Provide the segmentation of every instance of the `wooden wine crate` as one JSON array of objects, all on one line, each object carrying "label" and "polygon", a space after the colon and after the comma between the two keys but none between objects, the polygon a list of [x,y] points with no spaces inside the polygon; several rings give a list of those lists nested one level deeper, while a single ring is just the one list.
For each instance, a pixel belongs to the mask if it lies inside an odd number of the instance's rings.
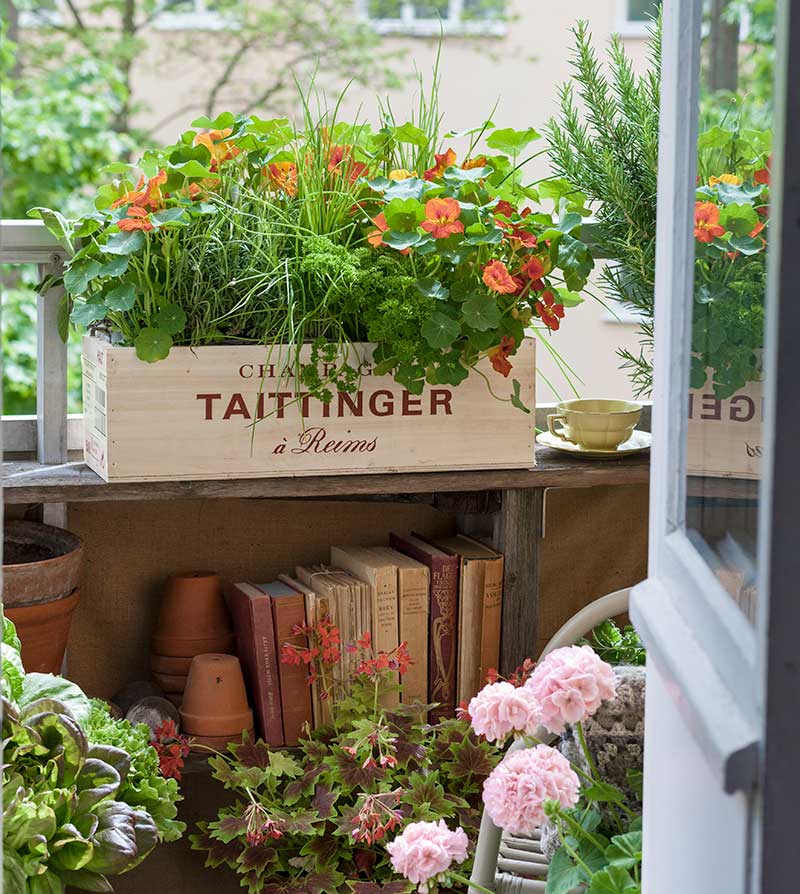
[{"label": "wooden wine crate", "polygon": [[[426,386],[422,395],[412,395],[390,377],[372,375],[370,344],[352,345],[351,356],[361,358],[362,377],[356,394],[335,393],[329,405],[307,396],[297,401],[293,375],[287,367],[288,348],[256,346],[214,346],[173,348],[167,358],[151,365],[136,358],[134,348],[114,346],[95,336],[83,337],[84,450],[86,463],[107,481],[216,479],[280,476],[533,467],[534,463],[534,416],[492,396],[483,377],[474,372],[458,386]],[[512,374],[505,380],[485,360],[479,365],[500,398],[510,397],[513,377],[521,383],[520,400],[533,411],[535,404],[535,342],[527,338],[514,357]]]},{"label": "wooden wine crate", "polygon": [[687,455],[687,470],[690,475],[709,477],[744,479],[759,479],[761,472],[763,410],[763,386],[761,382],[751,382],[727,399],[716,398],[710,379],[702,389],[690,389]]}]

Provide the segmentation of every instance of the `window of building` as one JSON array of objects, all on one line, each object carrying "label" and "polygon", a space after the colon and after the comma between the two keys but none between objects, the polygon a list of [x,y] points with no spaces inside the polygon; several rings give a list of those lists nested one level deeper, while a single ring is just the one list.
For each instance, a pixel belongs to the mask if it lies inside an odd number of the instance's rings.
[{"label": "window of building", "polygon": [[356,10],[364,18],[368,19],[377,31],[384,34],[395,33],[425,36],[435,36],[442,32],[446,34],[492,34],[501,35],[505,33],[505,23],[504,14],[505,0],[356,0]]},{"label": "window of building", "polygon": [[153,20],[153,27],[163,30],[218,30],[231,26],[220,10],[218,0],[163,0],[163,11]]},{"label": "window of building", "polygon": [[646,36],[653,20],[658,16],[662,0],[619,0],[620,9],[619,14],[619,32],[624,36]]}]

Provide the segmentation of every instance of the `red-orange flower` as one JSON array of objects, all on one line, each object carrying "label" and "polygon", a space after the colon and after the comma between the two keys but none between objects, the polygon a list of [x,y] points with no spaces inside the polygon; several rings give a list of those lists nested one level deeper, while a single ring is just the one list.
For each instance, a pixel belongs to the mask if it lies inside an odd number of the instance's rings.
[{"label": "red-orange flower", "polygon": [[232,134],[232,128],[226,128],[222,130],[203,130],[197,133],[194,140],[194,145],[204,145],[211,155],[210,171],[216,172],[220,164],[231,159],[240,153],[241,149],[226,142],[226,138]]},{"label": "red-orange flower", "polygon": [[725,229],[719,224],[720,210],[718,206],[712,202],[696,202],[695,207],[695,225],[694,234],[697,240],[703,243],[711,243],[715,237],[721,236],[725,233]]},{"label": "red-orange flower", "polygon": [[534,248],[537,244],[537,237],[528,230],[517,226],[513,226],[511,231],[507,236],[515,248],[523,247],[528,248]]},{"label": "red-orange flower", "polygon": [[750,230],[749,237],[754,238],[760,234],[764,230],[766,225],[763,221],[759,221],[751,231]]},{"label": "red-orange flower", "polygon": [[564,316],[564,304],[556,303],[553,291],[547,290],[542,292],[540,300],[536,302],[535,311],[547,328],[553,331],[557,331],[560,325],[560,321]]},{"label": "red-orange flower", "polygon": [[482,277],[484,282],[491,290],[501,294],[512,294],[517,291],[518,285],[515,279],[509,272],[505,264],[501,261],[496,259],[489,262],[484,268]]},{"label": "red-orange flower", "polygon": [[494,209],[495,214],[499,214],[506,218],[510,218],[516,213],[514,208],[507,200],[502,200],[497,203]]},{"label": "red-orange flower", "polygon": [[539,257],[532,256],[521,268],[521,272],[531,280],[539,280],[546,274],[545,266]]},{"label": "red-orange flower", "polygon": [[350,183],[355,183],[359,178],[367,175],[368,171],[368,165],[361,162],[353,162],[350,166],[348,172],[348,179]]},{"label": "red-orange flower", "polygon": [[434,154],[436,164],[431,168],[424,172],[424,179],[429,180],[434,180],[440,178],[444,173],[447,168],[455,164],[456,160],[456,153],[452,148],[448,148],[445,153],[439,154]]},{"label": "red-orange flower", "polygon": [[112,210],[126,204],[131,204],[142,198],[144,194],[145,179],[144,175],[142,175],[135,189],[128,191],[113,202],[110,206]]},{"label": "red-orange flower", "polygon": [[297,167],[294,162],[286,161],[274,162],[268,165],[268,172],[270,184],[273,188],[281,190],[289,196],[294,197],[297,193]]},{"label": "red-orange flower", "polygon": [[486,157],[481,155],[473,159],[466,160],[461,166],[463,170],[467,170],[481,167],[485,167],[487,165],[487,161]]},{"label": "red-orange flower", "polygon": [[491,348],[488,352],[488,356],[494,369],[507,378],[512,368],[512,365],[507,357],[513,352],[515,345],[515,337],[506,335],[502,337],[500,345]]},{"label": "red-orange flower", "polygon": [[426,219],[421,223],[421,227],[437,239],[445,238],[455,233],[460,233],[464,231],[464,224],[458,219],[461,208],[457,200],[452,198],[435,198],[427,201],[425,205],[425,211]]},{"label": "red-orange flower", "polygon": [[151,231],[155,228],[146,210],[142,207],[131,205],[127,211],[127,216],[116,223],[121,231],[132,231],[136,230]]},{"label": "red-orange flower", "polygon": [[771,153],[767,160],[766,167],[755,171],[753,175],[754,183],[770,185],[771,169],[772,157]]},{"label": "red-orange flower", "polygon": [[144,175],[140,179],[135,190],[128,191],[112,203],[110,208],[115,209],[123,205],[132,205],[153,210],[157,210],[163,206],[163,197],[160,187],[167,181],[167,174],[165,170],[160,170],[157,175],[146,182]]},{"label": "red-orange flower", "polygon": [[350,146],[335,145],[329,150],[327,168],[329,172],[341,173],[341,168],[342,164],[345,160],[350,158],[351,150]]},{"label": "red-orange flower", "polygon": [[369,233],[367,237],[368,243],[376,248],[381,245],[383,241],[383,233],[389,229],[384,213],[380,212],[372,221],[377,228]]}]

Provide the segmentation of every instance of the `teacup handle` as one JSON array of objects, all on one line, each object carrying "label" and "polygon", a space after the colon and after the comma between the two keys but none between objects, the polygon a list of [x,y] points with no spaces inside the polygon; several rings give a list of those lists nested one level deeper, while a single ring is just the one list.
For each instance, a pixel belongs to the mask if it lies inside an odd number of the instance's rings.
[{"label": "teacup handle", "polygon": [[563,429],[559,430],[556,430],[555,423],[560,421],[565,425],[567,420],[565,415],[561,414],[550,414],[547,418],[549,432],[555,437],[570,443],[576,443],[572,439],[567,437],[563,432]]}]

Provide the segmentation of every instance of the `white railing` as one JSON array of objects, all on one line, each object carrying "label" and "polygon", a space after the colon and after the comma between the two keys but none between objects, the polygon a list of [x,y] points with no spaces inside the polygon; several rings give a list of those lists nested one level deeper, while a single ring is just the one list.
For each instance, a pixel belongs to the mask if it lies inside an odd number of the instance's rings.
[{"label": "white railing", "polygon": [[[69,447],[67,405],[67,347],[58,334],[58,313],[64,291],[60,285],[37,296],[37,364],[36,417],[22,416],[3,416],[3,442],[5,451],[35,452],[39,462],[51,464],[66,462]],[[0,263],[37,265],[40,279],[50,276],[60,276],[68,253],[49,232],[41,221],[29,220],[0,220]]]}]

